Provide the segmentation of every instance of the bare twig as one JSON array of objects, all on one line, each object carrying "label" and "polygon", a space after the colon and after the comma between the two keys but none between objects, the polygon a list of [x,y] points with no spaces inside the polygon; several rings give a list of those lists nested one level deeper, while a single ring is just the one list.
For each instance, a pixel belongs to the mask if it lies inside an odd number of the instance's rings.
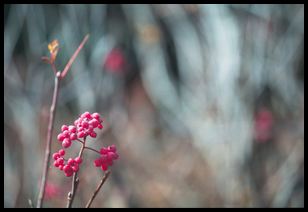
[{"label": "bare twig", "polygon": [[45,154],[44,164],[43,173],[41,181],[40,190],[37,202],[37,208],[41,208],[42,206],[42,201],[44,197],[45,187],[46,182],[48,173],[48,166],[50,159],[50,152],[51,146],[52,134],[54,123],[54,118],[56,111],[56,106],[58,97],[59,85],[59,74],[56,74],[55,79],[55,84],[53,96],[52,103],[50,110],[49,121],[48,127],[47,140]]},{"label": "bare twig", "polygon": [[91,205],[94,199],[97,195],[99,191],[105,182],[109,175],[110,175],[111,171],[107,171],[103,177],[100,183],[94,192],[92,196],[88,202],[86,206],[86,208],[89,208]]},{"label": "bare twig", "polygon": [[82,42],[74,53],[72,57],[71,57],[69,61],[65,67],[62,73],[61,74],[61,78],[64,78],[70,68],[72,64],[76,58],[80,51],[81,50],[88,39],[89,38],[89,34],[87,35],[86,35]]},{"label": "bare twig", "polygon": [[102,154],[100,152],[90,147],[85,147],[85,149],[88,149],[93,151],[99,154]]},{"label": "bare twig", "polygon": [[[77,177],[78,171],[73,174],[72,186],[71,190],[68,194],[67,208],[71,208],[72,206],[72,205],[76,192],[79,182],[79,178]],[[85,148],[85,141],[84,141],[79,153],[78,157],[81,157],[83,152]]]}]

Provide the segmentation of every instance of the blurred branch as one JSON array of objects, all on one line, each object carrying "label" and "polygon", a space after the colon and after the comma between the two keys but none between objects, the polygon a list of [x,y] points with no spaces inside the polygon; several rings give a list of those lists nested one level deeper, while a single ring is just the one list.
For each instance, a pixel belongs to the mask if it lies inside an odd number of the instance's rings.
[{"label": "blurred branch", "polygon": [[72,64],[76,58],[80,51],[81,50],[88,39],[89,38],[89,34],[87,34],[80,45],[79,46],[73,55],[70,59],[66,66],[65,67],[62,73],[61,74],[61,78],[64,78],[70,68]]},{"label": "blurred branch", "polygon": [[[72,186],[71,190],[68,194],[68,197],[67,208],[71,208],[75,195],[79,182],[79,178],[77,177],[78,171],[74,173],[72,182]],[[84,139],[84,143],[83,141],[82,146],[79,153],[78,157],[82,158],[82,154],[85,148],[85,142],[86,142]]]},{"label": "blurred branch", "polygon": [[100,183],[94,192],[92,196],[88,202],[86,206],[86,208],[89,208],[91,205],[94,199],[97,195],[99,191],[109,176],[111,172],[112,171],[107,171],[103,177]]},{"label": "blurred branch", "polygon": [[58,97],[59,87],[59,75],[58,73],[55,77],[55,84],[53,96],[52,103],[50,110],[49,120],[47,137],[47,141],[45,153],[44,165],[42,178],[40,188],[40,190],[37,203],[37,208],[41,208],[42,207],[42,203],[44,196],[45,186],[48,173],[48,166],[50,159],[50,152],[51,146],[52,134],[54,123],[54,118],[56,111],[56,106]]}]

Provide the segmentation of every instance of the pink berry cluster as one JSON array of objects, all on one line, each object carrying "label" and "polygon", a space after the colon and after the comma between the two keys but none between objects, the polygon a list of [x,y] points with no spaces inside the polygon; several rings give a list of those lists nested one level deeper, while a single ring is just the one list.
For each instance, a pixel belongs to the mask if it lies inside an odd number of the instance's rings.
[{"label": "pink berry cluster", "polygon": [[119,158],[118,154],[116,153],[116,149],[115,145],[111,145],[106,148],[104,147],[100,149],[100,152],[101,156],[94,161],[94,165],[97,167],[101,167],[102,170],[105,171],[109,168],[107,167],[110,166],[113,164],[113,160],[115,160]]},{"label": "pink berry cluster", "polygon": [[97,113],[90,114],[89,112],[85,112],[76,120],[74,121],[74,125],[68,125],[70,126],[64,125],[60,128],[62,132],[57,136],[57,138],[62,144],[63,148],[67,148],[71,146],[72,142],[73,141],[78,139],[79,138],[85,138],[88,136],[93,137],[91,138],[96,138],[97,135],[94,129],[99,128],[97,129],[101,129],[103,128],[102,121],[99,114]]},{"label": "pink berry cluster", "polygon": [[[57,136],[58,140],[62,143],[62,148],[67,148],[71,146],[73,140],[77,140],[82,143],[82,150],[80,154],[80,157],[76,157],[75,159],[70,158],[66,160],[64,157],[65,153],[65,149],[61,149],[53,154],[54,161],[53,165],[59,169],[59,170],[64,171],[65,175],[68,177],[72,176],[75,172],[78,172],[80,164],[82,163],[82,152],[84,149],[88,149],[100,155],[100,157],[94,161],[94,165],[98,167],[100,166],[104,172],[113,164],[113,160],[119,159],[118,153],[117,155],[115,144],[110,146],[101,148],[100,151],[90,148],[86,146],[86,140],[87,136],[94,138],[96,137],[96,132],[94,131],[96,128],[101,129],[103,128],[102,122],[103,122],[98,113],[93,113],[85,112],[76,120],[74,121],[74,125],[63,125],[61,128],[61,133]],[[78,139],[83,137],[83,141]]]},{"label": "pink berry cluster", "polygon": [[60,149],[59,151],[53,154],[54,164],[54,166],[59,168],[62,171],[64,171],[65,175],[68,177],[72,176],[73,173],[78,171],[79,169],[79,164],[83,163],[82,162],[82,158],[78,157],[77,157],[74,159],[70,158],[66,161],[64,157],[63,156],[65,155],[65,151],[64,149]]}]

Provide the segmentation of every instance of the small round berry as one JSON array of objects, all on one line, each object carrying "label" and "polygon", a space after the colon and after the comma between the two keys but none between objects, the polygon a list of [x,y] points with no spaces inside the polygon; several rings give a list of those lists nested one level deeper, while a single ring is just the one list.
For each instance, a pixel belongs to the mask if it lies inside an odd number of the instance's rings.
[{"label": "small round berry", "polygon": [[94,159],[94,164],[97,168],[98,167],[102,165],[102,162],[100,158],[99,158],[95,160]]},{"label": "small round berry", "polygon": [[81,164],[82,162],[82,158],[81,157],[77,157],[74,159],[76,163]]},{"label": "small round berry", "polygon": [[68,178],[69,177],[73,175],[73,172],[65,172],[65,174]]},{"label": "small round berry", "polygon": [[71,141],[70,140],[66,138],[66,140],[65,138],[62,144],[62,147],[65,148],[67,148],[71,146]]},{"label": "small round berry", "polygon": [[65,138],[69,138],[70,136],[70,132],[68,130],[64,130],[62,134]]},{"label": "small round berry", "polygon": [[104,128],[103,127],[103,125],[99,123],[97,127],[100,129]]},{"label": "small round berry", "polygon": [[68,126],[66,125],[62,125],[61,130],[62,131],[68,130]]},{"label": "small round berry", "polygon": [[73,133],[70,135],[70,140],[76,140],[77,138],[77,134]]},{"label": "small round berry", "polygon": [[71,158],[69,158],[67,163],[69,166],[73,166],[75,163],[75,161]]},{"label": "small round berry", "polygon": [[63,170],[65,172],[71,172],[72,171],[71,166],[67,165],[64,165]]},{"label": "small round berry", "polygon": [[64,156],[65,154],[65,150],[64,149],[60,149],[58,153],[59,153],[60,156]]},{"label": "small round berry", "polygon": [[112,161],[113,160],[115,156],[114,152],[108,152],[107,155],[107,159]]},{"label": "small round berry", "polygon": [[60,134],[58,134],[57,138],[59,141],[63,141],[65,137],[61,132]]},{"label": "small round berry", "polygon": [[78,164],[74,164],[76,165],[72,166],[72,170],[75,172],[77,172],[79,169],[79,165]]},{"label": "small round berry", "polygon": [[76,131],[76,126],[70,125],[68,129],[70,131],[68,132],[75,133]]},{"label": "small round berry", "polygon": [[59,158],[56,160],[59,165],[64,165],[64,159],[63,158]]},{"label": "small round berry", "polygon": [[96,138],[97,135],[93,130],[90,134],[90,135],[92,138]]},{"label": "small round berry", "polygon": [[56,161],[55,160],[53,164],[55,167],[59,167],[60,164]]},{"label": "small round berry", "polygon": [[63,165],[59,165],[58,169],[59,168],[62,172],[64,166]]},{"label": "small round berry", "polygon": [[101,167],[102,170],[105,171],[108,169],[108,165],[104,164],[102,164]]},{"label": "small round berry", "polygon": [[89,127],[89,123],[87,121],[83,121],[82,124],[83,129],[84,128],[88,128]]},{"label": "small round berry", "polygon": [[75,120],[74,123],[75,126],[77,126],[79,122],[78,120]]},{"label": "small round berry", "polygon": [[100,119],[100,114],[96,113],[93,113],[92,116],[93,118],[99,121]]},{"label": "small round berry", "polygon": [[92,119],[89,123],[91,125],[95,128],[97,127],[99,123],[96,119]]},{"label": "small round berry", "polygon": [[56,160],[61,156],[57,153],[54,153],[53,155],[53,159]]},{"label": "small round berry", "polygon": [[85,137],[86,134],[82,131],[78,133],[78,138],[82,138]]},{"label": "small round berry", "polygon": [[107,154],[108,152],[109,151],[105,148],[103,146],[100,150],[100,153],[103,154]]},{"label": "small round berry", "polygon": [[106,163],[108,160],[108,159],[107,155],[102,155],[100,159],[102,163]]},{"label": "small round berry", "polygon": [[110,146],[109,145],[108,150],[112,152],[116,152],[116,146],[114,144]]}]

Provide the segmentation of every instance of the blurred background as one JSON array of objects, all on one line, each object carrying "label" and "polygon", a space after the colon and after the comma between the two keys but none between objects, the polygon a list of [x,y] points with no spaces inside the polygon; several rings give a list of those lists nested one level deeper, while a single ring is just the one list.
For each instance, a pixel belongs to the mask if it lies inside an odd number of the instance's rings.
[{"label": "blurred background", "polygon": [[[120,157],[112,167],[112,174],[94,201],[91,207],[304,207],[304,5],[48,5],[4,5],[4,207],[29,207],[29,200],[36,204],[43,165],[49,112],[54,84],[54,75],[50,66],[41,60],[41,56],[49,56],[48,45],[54,38],[59,40],[59,51],[56,61],[57,69],[62,70],[86,34],[90,34],[89,40],[81,51],[65,79],[61,82],[53,135],[52,153],[62,148],[56,138],[62,124],[71,124],[83,111],[98,112],[105,118],[105,127],[89,145],[95,149],[112,144],[117,146]],[[96,155],[87,151],[80,172],[80,182],[73,207],[84,207],[103,175],[102,171],[92,165]],[[65,207],[72,180],[51,165],[47,184],[44,207]],[[79,143],[74,143],[66,154],[76,157],[80,147]]]}]

